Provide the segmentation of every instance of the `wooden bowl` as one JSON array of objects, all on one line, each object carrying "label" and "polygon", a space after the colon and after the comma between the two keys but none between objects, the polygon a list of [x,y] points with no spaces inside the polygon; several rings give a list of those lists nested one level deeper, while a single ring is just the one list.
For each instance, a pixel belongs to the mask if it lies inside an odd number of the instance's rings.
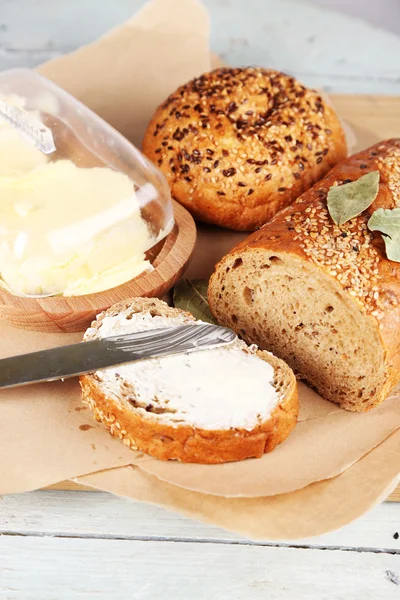
[{"label": "wooden bowl", "polygon": [[25,298],[13,295],[0,287],[0,319],[17,328],[45,332],[73,332],[84,331],[98,314],[115,303],[130,297],[161,297],[172,288],[182,275],[193,252],[196,240],[196,227],[193,219],[186,209],[174,201],[175,226],[162,244],[157,255],[152,262],[154,268],[152,272],[144,273],[124,284],[106,291],[88,295],[72,297]]}]

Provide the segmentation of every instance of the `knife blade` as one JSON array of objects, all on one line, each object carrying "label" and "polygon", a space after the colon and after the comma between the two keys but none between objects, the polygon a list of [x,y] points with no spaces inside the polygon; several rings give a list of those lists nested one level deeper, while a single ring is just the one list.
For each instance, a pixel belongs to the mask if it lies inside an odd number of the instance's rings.
[{"label": "knife blade", "polygon": [[0,360],[0,388],[7,388],[68,378],[97,370],[130,362],[180,353],[184,353],[209,349],[231,343],[237,337],[232,330],[207,323],[198,324],[151,330],[99,339],[6,358]]}]

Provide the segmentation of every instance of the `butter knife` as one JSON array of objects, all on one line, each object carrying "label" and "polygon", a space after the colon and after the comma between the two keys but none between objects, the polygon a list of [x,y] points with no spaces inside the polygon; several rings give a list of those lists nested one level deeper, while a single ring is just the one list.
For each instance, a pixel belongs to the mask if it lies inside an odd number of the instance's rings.
[{"label": "butter knife", "polygon": [[5,358],[0,360],[0,388],[7,388],[42,382],[68,378],[108,367],[135,361],[180,353],[184,353],[209,349],[231,343],[236,337],[232,330],[207,323],[152,330],[94,340],[22,355]]}]

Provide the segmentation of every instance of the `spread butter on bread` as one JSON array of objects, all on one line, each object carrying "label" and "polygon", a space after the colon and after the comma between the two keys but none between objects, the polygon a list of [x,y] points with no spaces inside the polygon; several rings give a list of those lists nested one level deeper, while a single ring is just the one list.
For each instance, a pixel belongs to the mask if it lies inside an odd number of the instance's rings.
[{"label": "spread butter on bread", "polygon": [[[143,451],[157,458],[202,463],[219,463],[257,457],[273,449],[287,437],[296,424],[298,411],[297,384],[293,373],[284,362],[237,339],[229,346],[135,362],[98,371],[81,377],[80,381],[84,400],[93,411],[96,419],[104,423],[112,435],[119,437],[129,447]],[[101,314],[87,331],[84,339],[89,340],[145,330],[177,326],[196,322],[190,313],[170,307],[160,300],[138,298],[120,303]]]},{"label": "spread butter on bread", "polygon": [[[365,411],[381,403],[400,379],[400,264],[387,259],[382,234],[368,230],[367,224],[370,216],[378,208],[392,209],[400,206],[400,139],[392,139],[375,145],[340,163],[324,178],[266,225],[232,250],[218,265],[210,281],[209,292],[210,308],[220,323],[232,328],[247,342],[272,351],[317,389],[321,396],[353,411]],[[349,183],[374,170],[380,173],[379,191],[372,205],[358,216],[339,226],[334,223],[327,209],[327,193],[332,186]]]}]

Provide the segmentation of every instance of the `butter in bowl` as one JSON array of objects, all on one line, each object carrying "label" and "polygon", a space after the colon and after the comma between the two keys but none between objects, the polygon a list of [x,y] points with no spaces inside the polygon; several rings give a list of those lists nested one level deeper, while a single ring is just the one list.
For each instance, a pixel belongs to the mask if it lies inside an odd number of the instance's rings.
[{"label": "butter in bowl", "polygon": [[[82,330],[99,310],[122,298],[137,294],[126,285],[141,276],[142,280],[153,273],[155,268],[152,263],[166,239],[174,231],[174,210],[168,186],[163,175],[146,157],[118,132],[81,103],[36,72],[24,69],[16,69],[0,73],[0,317],[24,328],[54,331]],[[194,233],[193,244],[181,258],[186,263],[194,244]],[[149,281],[149,295],[154,291]],[[143,293],[144,281],[138,292]]]}]

